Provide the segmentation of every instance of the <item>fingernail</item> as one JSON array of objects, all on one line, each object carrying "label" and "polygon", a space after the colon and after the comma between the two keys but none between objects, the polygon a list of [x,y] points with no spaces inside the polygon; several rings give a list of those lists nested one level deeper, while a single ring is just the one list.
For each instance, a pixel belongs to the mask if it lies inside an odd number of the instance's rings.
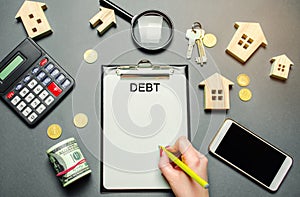
[{"label": "fingernail", "polygon": [[[164,149],[160,148],[160,157],[162,157],[162,154],[163,150]],[[169,145],[164,148],[166,148],[171,147]]]}]

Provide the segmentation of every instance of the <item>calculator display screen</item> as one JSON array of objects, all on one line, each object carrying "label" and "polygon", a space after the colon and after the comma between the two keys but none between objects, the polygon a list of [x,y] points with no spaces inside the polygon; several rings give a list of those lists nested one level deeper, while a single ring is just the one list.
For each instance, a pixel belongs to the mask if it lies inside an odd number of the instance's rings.
[{"label": "calculator display screen", "polygon": [[20,65],[23,63],[24,59],[22,56],[18,55],[0,72],[0,78],[1,80],[5,80],[10,74],[11,73]]}]

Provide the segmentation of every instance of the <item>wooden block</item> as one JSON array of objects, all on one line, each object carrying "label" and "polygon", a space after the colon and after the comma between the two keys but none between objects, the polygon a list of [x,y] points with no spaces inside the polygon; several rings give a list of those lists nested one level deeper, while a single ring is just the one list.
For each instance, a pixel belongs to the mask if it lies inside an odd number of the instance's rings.
[{"label": "wooden block", "polygon": [[22,22],[24,26],[29,37],[33,38],[37,38],[42,36],[47,35],[52,33],[52,30],[44,13],[44,10],[48,9],[45,3],[30,1],[25,0],[15,17],[17,19],[21,19]]},{"label": "wooden block", "polygon": [[100,7],[100,11],[94,16],[91,18],[89,22],[93,28],[100,24],[100,25],[97,29],[97,31],[101,34],[99,35],[103,35],[105,31],[111,27],[112,25],[116,25],[116,20],[114,10],[103,7]]},{"label": "wooden block", "polygon": [[235,58],[242,63],[245,63],[249,58],[261,45],[264,47],[267,45],[267,42],[261,27],[259,23],[236,22],[234,26],[238,29],[235,33],[226,50],[227,53],[231,55]]},{"label": "wooden block", "polygon": [[270,59],[270,61],[272,64],[271,70],[270,72],[270,76],[281,80],[286,80],[288,77],[291,66],[293,66],[293,62],[284,54],[277,56]]},{"label": "wooden block", "polygon": [[229,87],[235,84],[231,81],[227,79],[218,73],[216,73],[200,83],[199,86],[204,86],[205,102],[205,110],[225,110],[230,109]]}]

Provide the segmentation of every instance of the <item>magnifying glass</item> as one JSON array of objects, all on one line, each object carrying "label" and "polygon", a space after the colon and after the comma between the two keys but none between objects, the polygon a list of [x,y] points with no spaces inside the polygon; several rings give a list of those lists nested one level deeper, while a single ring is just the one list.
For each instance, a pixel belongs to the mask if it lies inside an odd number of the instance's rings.
[{"label": "magnifying glass", "polygon": [[172,39],[174,33],[173,24],[169,17],[163,13],[159,11],[155,10],[148,10],[134,16],[108,0],[100,0],[101,5],[115,10],[116,14],[117,14],[121,17],[127,21],[131,23],[131,34],[132,38],[137,45],[141,48],[150,51],[154,51],[164,49],[168,46]]}]

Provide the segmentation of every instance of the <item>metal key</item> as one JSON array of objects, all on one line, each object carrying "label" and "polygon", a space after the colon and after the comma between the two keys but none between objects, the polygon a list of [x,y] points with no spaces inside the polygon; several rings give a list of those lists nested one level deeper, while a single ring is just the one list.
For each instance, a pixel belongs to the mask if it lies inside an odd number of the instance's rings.
[{"label": "metal key", "polygon": [[200,29],[188,29],[186,32],[186,38],[189,40],[188,44],[188,48],[186,56],[187,59],[190,59],[192,55],[193,48],[195,44],[195,41],[201,36],[200,33],[201,33]]},{"label": "metal key", "polygon": [[202,39],[203,39],[205,32],[203,29],[196,29],[200,31],[200,35],[198,39],[195,40],[197,41],[195,41],[197,45],[198,49],[199,57],[196,57],[195,60],[197,63],[202,65],[207,62],[207,58],[204,47]]}]

